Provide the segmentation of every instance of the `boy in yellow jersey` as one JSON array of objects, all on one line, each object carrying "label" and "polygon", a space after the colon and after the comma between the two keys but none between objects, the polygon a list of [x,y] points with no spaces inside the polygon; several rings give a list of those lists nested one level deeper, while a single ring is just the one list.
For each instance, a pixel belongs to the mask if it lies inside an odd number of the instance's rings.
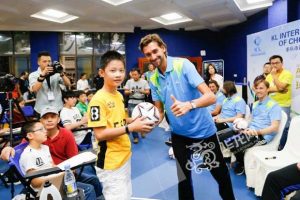
[{"label": "boy in yellow jersey", "polygon": [[98,142],[98,146],[96,166],[97,175],[103,187],[103,194],[106,200],[130,200],[132,192],[131,183],[131,165],[130,161],[131,153],[131,146],[128,134],[133,131],[146,133],[151,131],[154,124],[142,117],[134,119],[125,119],[125,110],[123,96],[117,91],[117,87],[122,83],[125,77],[125,64],[123,56],[119,53],[115,51],[107,51],[101,58],[101,62],[100,71],[101,75],[104,79],[104,85],[93,97],[88,108],[88,126],[94,129],[95,136]]}]

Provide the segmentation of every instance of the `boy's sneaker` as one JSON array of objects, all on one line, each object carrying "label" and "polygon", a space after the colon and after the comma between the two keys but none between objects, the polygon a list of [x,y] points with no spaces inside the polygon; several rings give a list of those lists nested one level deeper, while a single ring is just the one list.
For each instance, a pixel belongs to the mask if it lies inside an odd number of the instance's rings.
[{"label": "boy's sneaker", "polygon": [[146,136],[146,133],[142,133],[141,136],[143,138],[147,137]]},{"label": "boy's sneaker", "polygon": [[239,163],[238,163],[234,170],[234,171],[236,175],[240,175],[244,174],[245,170],[243,165]]},{"label": "boy's sneaker", "polygon": [[133,143],[136,144],[140,141],[139,140],[138,138],[134,138]]}]

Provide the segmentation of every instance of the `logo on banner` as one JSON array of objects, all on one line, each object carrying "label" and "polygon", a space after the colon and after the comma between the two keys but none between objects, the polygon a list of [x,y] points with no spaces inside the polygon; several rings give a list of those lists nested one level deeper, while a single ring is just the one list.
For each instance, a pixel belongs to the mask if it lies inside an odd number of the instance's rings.
[{"label": "logo on banner", "polygon": [[253,51],[251,55],[252,56],[264,55],[265,53],[261,48],[262,39],[258,36],[254,38],[253,42],[254,46]]}]

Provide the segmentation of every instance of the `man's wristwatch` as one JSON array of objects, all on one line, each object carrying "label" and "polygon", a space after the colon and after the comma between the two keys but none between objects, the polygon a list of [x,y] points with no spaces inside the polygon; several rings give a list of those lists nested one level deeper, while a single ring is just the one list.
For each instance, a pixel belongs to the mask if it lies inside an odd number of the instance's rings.
[{"label": "man's wristwatch", "polygon": [[196,104],[192,101],[190,101],[190,103],[192,107],[192,109],[193,109],[197,108]]}]

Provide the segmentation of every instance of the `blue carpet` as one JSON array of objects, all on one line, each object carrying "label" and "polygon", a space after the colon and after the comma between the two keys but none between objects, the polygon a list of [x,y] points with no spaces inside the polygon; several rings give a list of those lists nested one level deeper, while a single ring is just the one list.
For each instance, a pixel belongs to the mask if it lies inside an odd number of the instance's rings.
[{"label": "blue carpet", "polygon": [[[145,139],[140,138],[139,143],[137,144],[132,144],[132,149],[133,153],[132,160],[132,171],[133,199],[146,198],[165,200],[174,200],[178,199],[177,188],[177,181],[175,161],[170,159],[168,155],[168,151],[169,147],[164,144],[164,141],[168,139],[169,133],[164,132],[161,128],[155,128],[152,132],[147,135]],[[193,176],[194,191],[196,200],[219,200],[221,199],[218,193],[217,185],[215,181],[212,177],[209,172],[205,171],[198,174],[194,173]],[[256,198],[252,191],[248,190],[245,183],[245,176],[237,176],[234,174],[232,169],[230,169],[231,179],[233,184],[235,196],[237,200],[256,200]],[[10,188],[5,188],[0,180],[0,200],[7,200],[11,199]],[[16,194],[21,191],[22,187],[21,185],[16,185]]]},{"label": "blue carpet", "polygon": [[[132,160],[132,173],[133,197],[142,198],[146,198],[166,200],[174,200],[178,199],[177,188],[177,181],[175,161],[170,159],[168,155],[168,151],[169,147],[164,144],[164,141],[168,139],[169,133],[164,132],[162,128],[157,128],[147,135],[145,139],[140,139],[138,144],[132,144],[133,153]],[[193,173],[193,181],[195,197],[196,200],[217,200],[221,199],[218,193],[218,188],[217,184],[209,172],[204,171],[198,174]],[[231,178],[233,185],[236,199],[241,200],[257,200],[253,192],[247,189],[245,182],[245,176],[238,176],[234,174],[232,169],[230,169]]]}]

